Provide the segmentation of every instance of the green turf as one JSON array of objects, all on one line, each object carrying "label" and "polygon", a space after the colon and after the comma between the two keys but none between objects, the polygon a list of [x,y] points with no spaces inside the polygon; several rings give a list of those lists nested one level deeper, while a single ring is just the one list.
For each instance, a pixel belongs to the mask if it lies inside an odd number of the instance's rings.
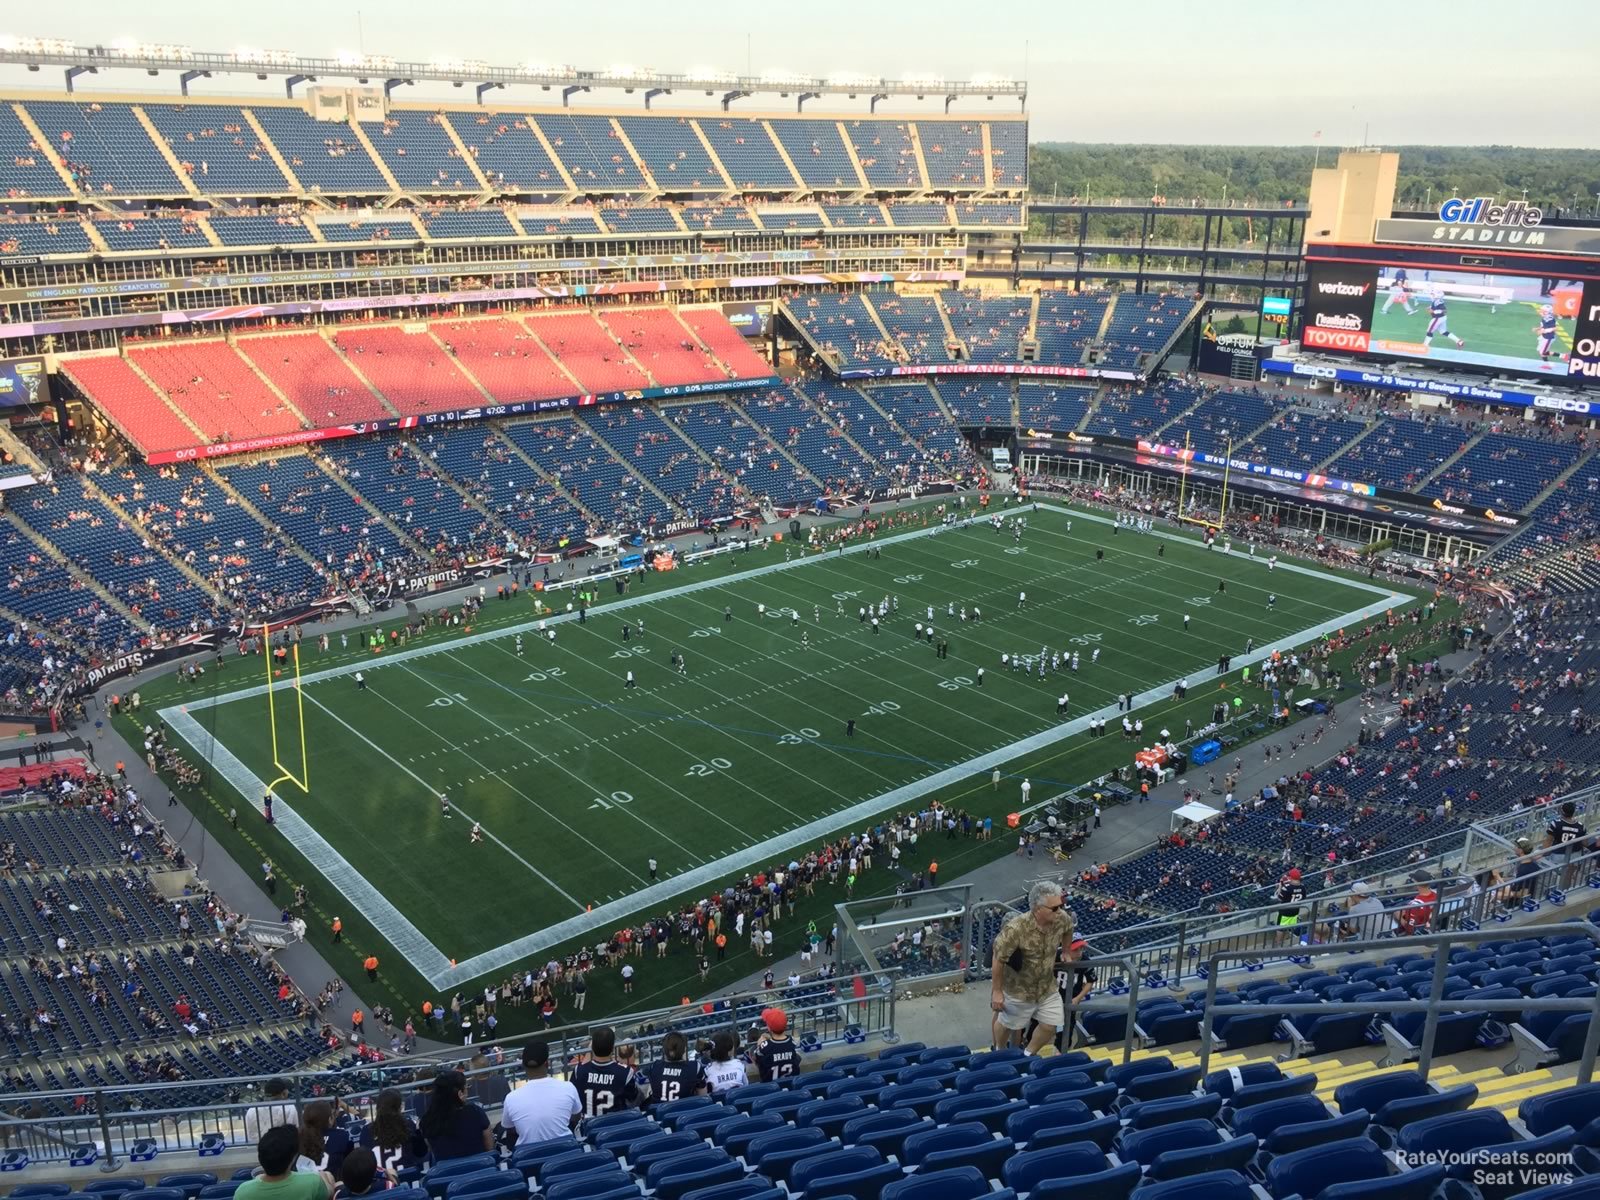
[{"label": "green turf", "polygon": [[[1069,538],[1062,515],[1040,513],[1021,546],[982,527],[886,546],[882,559],[820,557],[751,579],[731,572],[783,561],[778,547],[647,581],[657,590],[709,578],[719,585],[694,595],[665,595],[626,610],[646,622],[645,655],[618,637],[623,614],[604,604],[586,627],[564,624],[553,648],[526,636],[521,660],[510,636],[469,646],[431,632],[441,652],[371,667],[364,694],[347,675],[307,684],[312,795],[282,789],[292,805],[446,954],[463,959],[643,888],[652,855],[669,881],[730,852],[899,785],[1055,724],[1054,697],[1069,689],[1074,715],[1191,669],[1210,686],[1185,704],[1162,703],[1145,714],[1153,724],[1203,718],[1216,697],[1210,669],[1218,653],[1287,636],[1371,599],[1333,578],[1309,579],[1169,539],[1165,559],[1156,559],[1157,539],[1078,520]],[[347,934],[333,956],[376,950],[384,960],[382,1001],[413,1011],[420,997],[436,995],[283,837],[261,824],[252,804],[213,778],[200,816],[247,865],[271,856],[285,882],[310,882],[313,939],[326,946],[325,921],[341,915]],[[1127,760],[1122,740],[1075,738],[1022,756],[997,794],[983,771],[937,790],[940,800],[998,818],[1017,804],[1016,779],[1031,775],[1037,800]],[[210,709],[219,740],[265,779],[272,775],[262,697]],[[669,1002],[699,986],[687,954],[676,948],[668,966],[646,965],[638,991],[625,1001],[599,980],[589,1008]],[[1080,637],[1081,672],[1042,681],[1000,671],[1000,653],[1066,645]],[[1007,849],[1002,839],[935,848],[946,879]],[[837,606],[898,595],[901,609],[876,637]],[[946,662],[908,635],[929,602],[952,646]],[[530,604],[489,601],[478,629],[529,620]],[[214,673],[200,691],[166,683],[144,689],[152,705],[212,692]],[[224,690],[257,680],[260,660],[229,664]],[[983,607],[983,624],[948,622],[948,602]],[[824,920],[836,896],[823,887],[800,915]],[[710,982],[753,967],[739,946]],[[675,647],[688,654],[689,678],[675,676],[665,661]],[[803,621],[755,615],[759,604],[799,610]],[[879,870],[857,895],[892,891],[893,880]],[[445,820],[432,793],[441,785],[460,811]],[[318,656],[306,646],[306,672],[353,656]],[[482,820],[490,840],[469,844],[470,817]],[[237,833],[221,817],[234,804],[245,813]],[[631,665],[641,685],[629,693],[620,682]],[[988,670],[982,693],[970,683],[979,664]],[[845,717],[859,719],[856,738],[844,737]],[[1016,590],[1026,587],[1030,605],[1018,613]],[[1268,585],[1280,598],[1270,613],[1264,603]]]}]

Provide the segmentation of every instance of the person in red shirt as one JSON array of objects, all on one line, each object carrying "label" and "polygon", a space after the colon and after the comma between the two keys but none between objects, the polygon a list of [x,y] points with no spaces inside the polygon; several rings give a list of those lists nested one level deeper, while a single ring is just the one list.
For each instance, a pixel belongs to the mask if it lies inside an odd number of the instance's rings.
[{"label": "person in red shirt", "polygon": [[1401,936],[1428,932],[1438,904],[1438,896],[1429,882],[1423,882],[1414,898],[1396,916],[1397,929]]}]

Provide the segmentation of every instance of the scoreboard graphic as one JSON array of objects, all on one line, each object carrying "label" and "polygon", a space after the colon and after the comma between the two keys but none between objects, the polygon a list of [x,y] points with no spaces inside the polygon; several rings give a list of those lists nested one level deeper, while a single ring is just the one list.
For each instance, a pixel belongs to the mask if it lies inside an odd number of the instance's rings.
[{"label": "scoreboard graphic", "polygon": [[1543,377],[1600,377],[1600,354],[1594,334],[1600,333],[1600,281],[1436,269],[1431,266],[1312,260],[1310,265],[1302,343],[1307,348],[1339,353],[1469,366]]}]

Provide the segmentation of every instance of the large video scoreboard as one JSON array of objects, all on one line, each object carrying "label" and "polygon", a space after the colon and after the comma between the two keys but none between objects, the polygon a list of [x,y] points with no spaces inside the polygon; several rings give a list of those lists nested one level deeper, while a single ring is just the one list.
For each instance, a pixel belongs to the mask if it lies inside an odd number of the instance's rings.
[{"label": "large video scoreboard", "polygon": [[[1301,343],[1308,349],[1384,359],[1404,359],[1522,375],[1587,380],[1600,379],[1600,278],[1573,278],[1570,268],[1533,276],[1494,269],[1444,268],[1429,259],[1383,247],[1385,262],[1309,259]],[[1600,277],[1600,263],[1589,269]]]},{"label": "large video scoreboard", "polygon": [[1441,203],[1436,220],[1389,219],[1377,220],[1372,243],[1314,243],[1308,250],[1301,341],[1306,349],[1369,359],[1402,360],[1546,380],[1585,383],[1600,380],[1600,227],[1546,221],[1544,211],[1521,200],[1500,204],[1489,198],[1451,198]]}]

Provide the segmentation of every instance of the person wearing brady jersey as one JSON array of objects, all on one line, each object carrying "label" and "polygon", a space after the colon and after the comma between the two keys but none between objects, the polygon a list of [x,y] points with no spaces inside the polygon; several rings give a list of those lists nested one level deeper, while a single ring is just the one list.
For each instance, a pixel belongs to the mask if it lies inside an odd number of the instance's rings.
[{"label": "person wearing brady jersey", "polygon": [[682,1033],[674,1031],[667,1034],[662,1042],[663,1058],[647,1065],[644,1070],[651,1105],[668,1103],[702,1094],[706,1086],[705,1074],[700,1062],[687,1059],[687,1041]]},{"label": "person wearing brady jersey", "polygon": [[787,1016],[781,1009],[769,1008],[763,1012],[762,1019],[769,1032],[758,1041],[751,1057],[759,1073],[760,1081],[765,1083],[794,1076],[799,1072],[801,1061],[798,1049],[792,1038],[787,1035]]},{"label": "person wearing brady jersey", "polygon": [[1430,346],[1432,339],[1436,336],[1449,337],[1458,348],[1464,347],[1464,340],[1448,331],[1446,302],[1442,293],[1436,290],[1432,293],[1429,303],[1429,322],[1423,341],[1424,347]]},{"label": "person wearing brady jersey", "polygon": [[590,1057],[572,1071],[571,1081],[577,1089],[583,1105],[583,1113],[588,1119],[626,1108],[639,1106],[641,1096],[636,1077],[631,1068],[614,1060],[615,1030],[608,1026],[600,1026],[592,1032]]},{"label": "person wearing brady jersey", "polygon": [[1557,319],[1553,306],[1546,304],[1539,308],[1539,323],[1535,330],[1538,340],[1537,351],[1541,359],[1548,360],[1551,355],[1557,335]]}]

